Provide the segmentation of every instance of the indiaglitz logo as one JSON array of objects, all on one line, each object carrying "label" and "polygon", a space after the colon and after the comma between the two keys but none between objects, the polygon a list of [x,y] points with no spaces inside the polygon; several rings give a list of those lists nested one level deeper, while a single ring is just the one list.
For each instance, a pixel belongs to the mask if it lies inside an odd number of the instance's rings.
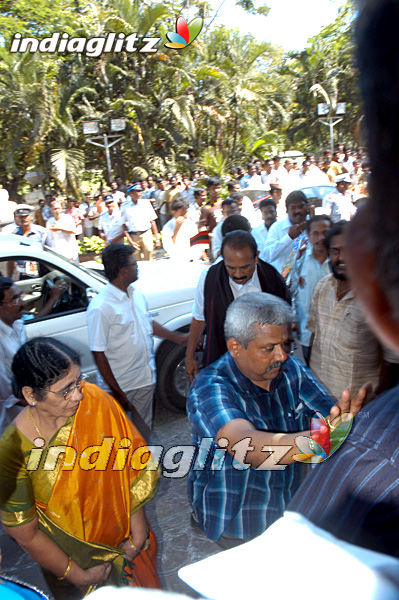
[{"label": "indiaglitz logo", "polygon": [[334,454],[347,438],[350,432],[353,421],[353,415],[350,413],[342,413],[331,422],[318,414],[316,419],[314,416],[311,421],[311,438],[304,436],[297,436],[294,442],[301,454],[293,455],[293,459],[298,462],[309,463],[321,463]]},{"label": "indiaglitz logo", "polygon": [[165,46],[169,48],[178,49],[184,48],[192,43],[198,36],[202,29],[203,23],[203,19],[200,17],[194,18],[188,25],[184,18],[180,16],[176,22],[176,32],[168,32],[166,35],[170,43],[165,43]]}]

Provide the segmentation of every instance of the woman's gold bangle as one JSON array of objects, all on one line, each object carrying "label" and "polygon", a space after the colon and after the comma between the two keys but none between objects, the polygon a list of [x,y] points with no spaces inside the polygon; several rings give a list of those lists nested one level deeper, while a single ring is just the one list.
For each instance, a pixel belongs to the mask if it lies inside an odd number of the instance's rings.
[{"label": "woman's gold bangle", "polygon": [[65,572],[62,576],[57,578],[58,581],[60,581],[64,580],[69,573],[71,569],[72,565],[72,561],[73,562],[71,557],[68,557],[68,564]]},{"label": "woman's gold bangle", "polygon": [[140,553],[140,552],[148,550],[148,549],[150,546],[149,534],[147,534],[147,537],[145,541],[141,550],[138,550],[134,544],[132,540],[132,537],[130,533],[128,540],[127,540],[129,544],[136,552]]}]

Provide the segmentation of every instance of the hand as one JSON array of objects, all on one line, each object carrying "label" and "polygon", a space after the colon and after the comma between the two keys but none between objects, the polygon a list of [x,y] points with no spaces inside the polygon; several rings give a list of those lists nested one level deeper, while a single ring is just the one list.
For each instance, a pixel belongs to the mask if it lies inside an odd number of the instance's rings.
[{"label": "hand", "polygon": [[185,221],[186,219],[186,217],[182,216],[178,216],[176,220],[176,226],[175,231],[178,231],[181,227]]},{"label": "hand", "polygon": [[288,234],[291,239],[295,239],[303,232],[306,227],[306,221],[303,222],[296,225],[294,225],[289,229]]},{"label": "hand", "polygon": [[155,243],[155,249],[159,249],[161,248],[161,244],[160,240],[156,240]]},{"label": "hand", "polygon": [[129,239],[129,241],[132,247],[136,250],[140,251],[140,245],[133,241],[134,240],[130,241]]},{"label": "hand", "polygon": [[90,585],[98,584],[105,582],[108,578],[110,574],[112,566],[109,562],[104,562],[104,563],[84,570],[79,568],[75,569],[71,568],[71,573],[64,580],[77,586]]},{"label": "hand", "polygon": [[330,420],[332,420],[336,417],[343,413],[349,412],[353,415],[356,415],[361,409],[366,399],[367,395],[371,390],[372,386],[372,382],[368,382],[363,386],[362,386],[355,396],[351,400],[351,393],[349,389],[343,390],[340,401],[336,405],[331,408],[330,415]]},{"label": "hand", "polygon": [[58,283],[52,287],[49,291],[49,299],[57,301],[58,300],[59,300],[63,292],[64,288],[64,286]]},{"label": "hand", "polygon": [[119,392],[113,392],[113,396],[125,411],[129,411],[131,410],[131,406],[128,400],[126,395],[121,391]]},{"label": "hand", "polygon": [[298,286],[301,288],[303,288],[305,284],[305,280],[302,275],[301,277],[300,275],[298,282]]},{"label": "hand", "polygon": [[198,366],[194,358],[186,356],[185,363],[185,369],[188,376],[191,382],[193,382],[194,378],[197,376],[198,372]]},{"label": "hand", "polygon": [[137,550],[134,549],[131,545],[128,540],[125,540],[125,541],[121,543],[119,547],[124,550],[124,553],[123,558],[124,558],[131,561],[132,560],[139,554],[144,546],[145,542],[145,538],[144,540],[137,541],[136,539],[132,539],[134,545],[136,546]]},{"label": "hand", "polygon": [[173,341],[177,344],[181,345],[185,345],[187,342],[189,338],[189,332],[184,333],[180,332],[175,332],[174,338]]}]

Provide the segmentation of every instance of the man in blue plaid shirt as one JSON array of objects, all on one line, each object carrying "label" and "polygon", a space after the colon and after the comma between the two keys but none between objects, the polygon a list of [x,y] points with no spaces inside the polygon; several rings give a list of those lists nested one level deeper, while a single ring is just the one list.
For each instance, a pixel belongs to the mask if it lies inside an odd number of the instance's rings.
[{"label": "man in blue plaid shirt", "polygon": [[[351,402],[349,390],[344,391],[338,405],[334,406],[334,400],[326,390],[300,361],[290,355],[290,325],[293,319],[290,307],[284,300],[266,293],[252,293],[235,300],[228,309],[225,322],[225,333],[228,351],[217,361],[199,373],[191,389],[187,404],[188,417],[192,426],[192,439],[198,446],[203,438],[212,438],[214,454],[202,455],[202,444],[196,463],[189,476],[189,495],[194,510],[192,522],[200,527],[210,539],[227,548],[256,537],[282,515],[287,504],[303,478],[305,466],[293,462],[292,455],[298,452],[293,441],[298,434],[309,436],[310,419],[317,412],[333,418],[343,411],[358,412],[367,391],[363,387]],[[271,454],[267,449],[274,446]]]}]

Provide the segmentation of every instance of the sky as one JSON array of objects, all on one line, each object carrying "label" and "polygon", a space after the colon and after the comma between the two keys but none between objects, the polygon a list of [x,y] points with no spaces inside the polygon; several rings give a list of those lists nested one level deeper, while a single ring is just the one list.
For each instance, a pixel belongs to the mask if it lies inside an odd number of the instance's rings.
[{"label": "sky", "polygon": [[[345,0],[264,0],[256,5],[266,4],[271,9],[267,17],[249,14],[235,4],[235,0],[225,0],[213,24],[226,26],[228,28],[239,28],[240,34],[250,33],[259,41],[265,41],[282,46],[285,51],[294,50],[302,50],[306,45],[307,40],[318,33],[324,27],[336,19],[339,7],[345,4]],[[211,6],[216,10],[221,4],[223,0],[210,0]]]}]

